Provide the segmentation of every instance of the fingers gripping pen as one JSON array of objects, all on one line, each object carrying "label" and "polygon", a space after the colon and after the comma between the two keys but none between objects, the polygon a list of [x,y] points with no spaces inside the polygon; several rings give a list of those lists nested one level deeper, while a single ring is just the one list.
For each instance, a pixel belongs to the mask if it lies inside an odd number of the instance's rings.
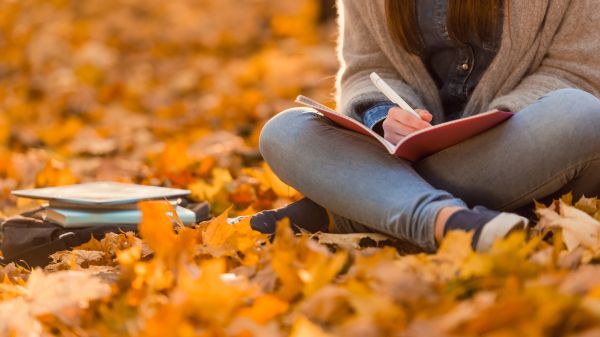
[{"label": "fingers gripping pen", "polygon": [[374,85],[391,101],[399,106],[403,109],[415,115],[417,118],[421,119],[421,116],[404,101],[377,73],[373,72],[370,74],[370,78]]}]

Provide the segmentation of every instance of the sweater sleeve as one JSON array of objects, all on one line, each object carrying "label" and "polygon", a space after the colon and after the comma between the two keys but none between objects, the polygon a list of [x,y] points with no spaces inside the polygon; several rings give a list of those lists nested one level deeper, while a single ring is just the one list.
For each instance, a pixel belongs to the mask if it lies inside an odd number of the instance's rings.
[{"label": "sweater sleeve", "polygon": [[489,109],[497,109],[518,112],[548,92],[564,88],[579,88],[600,97],[600,43],[600,12],[597,8],[596,0],[572,0],[566,12],[560,27],[554,37],[547,53],[541,63],[540,67],[526,77],[510,92],[506,95],[498,97],[490,103]]},{"label": "sweater sleeve", "polygon": [[369,76],[371,72],[376,72],[410,105],[414,107],[424,107],[423,102],[413,89],[402,80],[386,56],[376,42],[364,13],[366,5],[364,0],[338,0],[338,14],[339,34],[337,51],[340,64],[340,68],[337,75],[336,88],[336,99],[339,111],[362,122],[364,113],[367,108],[378,102],[387,101],[386,97],[378,91],[376,87],[371,83]]}]

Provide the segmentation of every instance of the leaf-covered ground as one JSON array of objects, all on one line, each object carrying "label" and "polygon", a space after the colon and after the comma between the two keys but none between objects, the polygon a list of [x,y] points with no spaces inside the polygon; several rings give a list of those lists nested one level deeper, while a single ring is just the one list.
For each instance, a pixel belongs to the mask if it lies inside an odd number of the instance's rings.
[{"label": "leaf-covered ground", "polygon": [[293,105],[293,98],[300,92],[330,104],[336,63],[334,52],[335,28],[318,1],[148,0],[69,1],[63,0],[0,1],[0,209],[5,217],[37,206],[33,203],[12,198],[9,190],[99,180],[110,180],[189,188],[196,200],[209,200],[216,217],[193,228],[172,228],[161,203],[141,204],[145,216],[139,228],[141,239],[131,233],[115,234],[51,256],[55,262],[44,269],[31,270],[11,264],[0,267],[0,336],[288,336],[600,336],[600,201],[590,198],[572,201],[569,195],[551,205],[539,205],[540,222],[530,233],[518,233],[499,243],[486,255],[471,252],[468,233],[451,233],[437,254],[401,254],[403,247],[380,236],[294,235],[285,222],[280,224],[274,240],[251,230],[247,221],[230,226],[225,217],[284,205],[302,196],[281,182],[261,160],[256,145],[261,126],[270,116]]}]

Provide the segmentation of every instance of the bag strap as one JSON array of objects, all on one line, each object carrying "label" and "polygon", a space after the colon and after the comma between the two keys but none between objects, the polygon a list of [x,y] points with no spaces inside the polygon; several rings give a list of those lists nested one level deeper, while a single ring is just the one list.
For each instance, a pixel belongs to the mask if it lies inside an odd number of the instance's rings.
[{"label": "bag strap", "polygon": [[5,256],[5,262],[13,262],[31,267],[46,266],[51,262],[50,255],[58,251],[69,250],[87,242],[93,237],[101,239],[109,232],[118,233],[116,232],[136,231],[135,226],[120,225],[122,226],[93,227],[66,232],[61,234],[56,238],[46,243],[23,250],[16,254]]},{"label": "bag strap", "polygon": [[50,262],[50,255],[58,251],[67,250],[74,246],[79,245],[75,237],[75,233],[73,232],[62,233],[57,239],[44,244],[32,247],[13,256],[5,256],[6,262],[12,262],[30,267],[42,267],[48,265]]}]

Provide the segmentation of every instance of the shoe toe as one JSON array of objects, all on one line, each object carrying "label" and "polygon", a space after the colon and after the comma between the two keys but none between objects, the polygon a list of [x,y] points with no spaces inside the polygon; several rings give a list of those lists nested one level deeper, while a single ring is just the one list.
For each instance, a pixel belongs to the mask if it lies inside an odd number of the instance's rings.
[{"label": "shoe toe", "polygon": [[527,218],[511,213],[500,213],[486,224],[483,228],[475,249],[479,252],[484,252],[489,250],[497,239],[505,238],[512,230],[526,229],[529,223]]}]

